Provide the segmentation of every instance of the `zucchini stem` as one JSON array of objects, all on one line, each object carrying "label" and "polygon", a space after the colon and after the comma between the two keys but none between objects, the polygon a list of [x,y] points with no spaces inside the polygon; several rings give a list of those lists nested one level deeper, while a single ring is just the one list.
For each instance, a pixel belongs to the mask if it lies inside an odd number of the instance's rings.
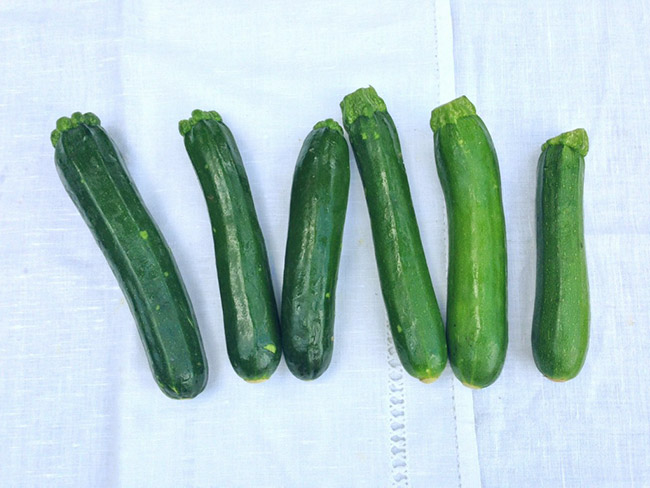
[{"label": "zucchini stem", "polygon": [[577,151],[584,157],[587,155],[589,148],[589,144],[587,132],[582,127],[574,130],[563,133],[555,137],[550,139],[542,145],[542,151],[545,151],[549,146],[556,145],[565,145]]},{"label": "zucchini stem", "polygon": [[435,132],[436,131],[445,125],[456,123],[459,119],[467,116],[476,115],[476,109],[470,100],[465,95],[440,106],[432,111],[430,122],[431,129]]},{"label": "zucchini stem", "polygon": [[56,127],[52,132],[50,138],[53,146],[55,147],[60,139],[63,132],[83,124],[89,126],[99,126],[101,123],[99,118],[94,114],[90,112],[83,114],[80,112],[75,112],[69,117],[62,117],[57,120]]},{"label": "zucchini stem", "polygon": [[343,116],[343,122],[345,127],[349,132],[349,127],[361,116],[371,117],[376,112],[387,112],[386,106],[383,100],[378,95],[373,86],[365,88],[360,88],[344,97],[340,105]]},{"label": "zucchini stem", "polygon": [[314,125],[313,130],[317,130],[321,128],[329,128],[329,129],[337,131],[340,135],[343,135],[343,130],[339,124],[335,121],[332,119],[327,119],[322,121],[321,121]]},{"label": "zucchini stem", "polygon": [[221,123],[222,117],[215,111],[205,111],[198,109],[193,110],[189,119],[179,121],[179,131],[182,136],[184,136],[199,122],[203,120],[215,120]]}]

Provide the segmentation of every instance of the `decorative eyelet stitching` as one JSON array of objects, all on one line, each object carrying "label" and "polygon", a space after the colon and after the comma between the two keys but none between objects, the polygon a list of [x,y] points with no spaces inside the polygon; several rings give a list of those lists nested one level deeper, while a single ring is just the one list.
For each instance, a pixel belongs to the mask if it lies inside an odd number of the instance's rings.
[{"label": "decorative eyelet stitching", "polygon": [[404,381],[404,372],[396,352],[389,326],[387,332],[387,359],[389,368],[388,375],[389,403],[388,407],[390,412],[389,423],[390,447],[390,468],[391,486],[395,488],[405,488],[409,486],[407,462],[406,423]]}]

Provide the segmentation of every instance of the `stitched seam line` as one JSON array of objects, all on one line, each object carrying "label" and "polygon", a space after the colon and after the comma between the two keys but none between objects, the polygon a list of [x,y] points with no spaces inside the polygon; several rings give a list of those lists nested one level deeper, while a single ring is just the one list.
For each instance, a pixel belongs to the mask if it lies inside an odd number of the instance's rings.
[{"label": "stitched seam line", "polygon": [[458,480],[458,487],[462,488],[461,472],[460,461],[459,444],[458,439],[458,425],[456,403],[455,392],[454,379],[453,375],[450,382],[451,388],[453,410],[454,422],[455,443],[457,464]]}]

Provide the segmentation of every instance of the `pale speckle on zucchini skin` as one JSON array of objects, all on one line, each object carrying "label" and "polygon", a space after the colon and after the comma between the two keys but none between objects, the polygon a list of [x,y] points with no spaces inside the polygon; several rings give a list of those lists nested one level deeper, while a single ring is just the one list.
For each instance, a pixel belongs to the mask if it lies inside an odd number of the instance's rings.
[{"label": "pale speckle on zucchini skin", "polygon": [[140,237],[144,240],[147,240],[149,236],[147,231],[145,230],[143,230],[139,232]]}]

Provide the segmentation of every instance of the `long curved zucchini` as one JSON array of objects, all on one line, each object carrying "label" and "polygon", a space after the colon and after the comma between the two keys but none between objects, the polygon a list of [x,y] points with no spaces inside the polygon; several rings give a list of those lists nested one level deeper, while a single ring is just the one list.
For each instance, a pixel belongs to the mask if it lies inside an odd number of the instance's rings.
[{"label": "long curved zucchini", "polygon": [[502,202],[500,177],[497,156],[489,133],[483,122],[476,114],[475,108],[465,96],[437,108],[432,112],[431,125],[434,135],[436,166],[445,196],[449,225],[449,257],[447,327],[447,340],[451,365],[457,377],[467,386],[478,388],[486,387],[496,380],[503,367],[508,342],[507,319],[507,267],[505,221]]},{"label": "long curved zucchini", "polygon": [[285,359],[291,372],[300,379],[313,380],[320,376],[329,366],[333,354],[335,299],[336,287],[350,180],[349,151],[340,126],[332,118],[316,124],[305,140],[298,158],[293,178],[287,244],[284,269],[281,323],[282,340]]},{"label": "long curved zucchini", "polygon": [[348,133],[362,181],[370,217],[375,252],[382,292],[396,349],[403,366],[408,373],[424,382],[431,382],[438,378],[446,365],[447,355],[443,324],[426,261],[411,197],[408,181],[396,128],[384,102],[370,86],[360,89],[346,96],[341,103],[344,125]]},{"label": "long curved zucchini", "polygon": [[585,158],[588,151],[588,138],[584,129],[578,129],[549,140],[543,145],[538,167],[537,206],[537,282],[532,334],[532,346],[535,362],[539,370],[552,381],[564,381],[574,378],[580,371],[585,361],[588,347],[590,310],[588,281],[583,226],[583,194]]},{"label": "long curved zucchini", "polygon": [[197,175],[205,197],[212,227],[228,355],[232,365],[237,374],[248,382],[260,382],[269,378],[277,368],[281,355],[279,323],[265,243],[257,217],[244,165],[232,134],[216,112],[207,112],[195,110],[189,120],[179,122],[179,129],[184,138],[185,146]]},{"label": "long curved zucchini", "polygon": [[208,371],[203,346],[194,312],[172,255],[162,235],[147,210],[122,161],[120,154],[94,114],[74,113],[71,118],[64,117],[59,120],[51,138],[55,151],[56,167],[65,188],[89,227],[121,286],[133,314],[154,376],[162,391],[171,398],[191,398],[199,394],[206,386]]}]

